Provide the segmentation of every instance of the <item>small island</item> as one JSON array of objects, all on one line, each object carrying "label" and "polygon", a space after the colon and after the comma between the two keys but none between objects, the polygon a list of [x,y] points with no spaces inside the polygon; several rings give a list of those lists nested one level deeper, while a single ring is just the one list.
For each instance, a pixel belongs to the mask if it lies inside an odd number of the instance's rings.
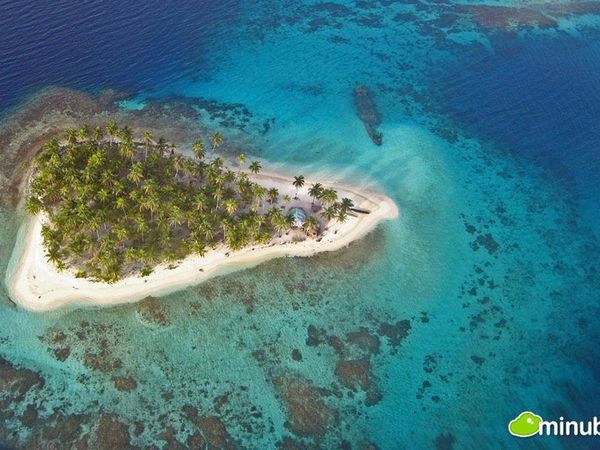
[{"label": "small island", "polygon": [[396,205],[386,196],[363,193],[348,187],[327,185],[317,181],[310,183],[301,174],[291,178],[262,173],[260,161],[247,162],[241,153],[233,167],[226,167],[223,159],[214,153],[222,144],[223,136],[218,132],[206,141],[200,139],[192,144],[193,157],[186,157],[162,137],[155,139],[149,131],[136,140],[132,129],[110,122],[103,127],[68,129],[63,140],[49,139],[35,159],[25,207],[31,218],[20,231],[7,274],[8,292],[17,304],[32,310],[46,310],[69,303],[111,304],[134,301],[175,290],[236,268],[248,267],[278,256],[308,256],[341,248],[369,231],[380,221],[397,216]]}]

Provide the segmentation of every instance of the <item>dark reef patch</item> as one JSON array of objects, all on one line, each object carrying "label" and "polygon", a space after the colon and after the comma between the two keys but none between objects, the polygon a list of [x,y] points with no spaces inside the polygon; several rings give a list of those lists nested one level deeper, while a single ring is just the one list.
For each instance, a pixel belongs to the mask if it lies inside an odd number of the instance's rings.
[{"label": "dark reef patch", "polygon": [[346,334],[346,340],[347,342],[356,346],[361,349],[361,350],[370,354],[378,354],[380,350],[380,341],[377,335],[371,333],[368,328],[364,327],[360,327],[358,331],[352,332]]},{"label": "dark reef patch", "polygon": [[[93,424],[88,415],[75,415],[65,416],[58,413],[55,413],[43,420],[38,420],[35,425],[30,436],[23,447],[27,449],[58,448],[87,448],[89,437],[84,435],[84,429]],[[98,449],[106,449],[102,443],[98,443]]]},{"label": "dark reef patch", "polygon": [[382,134],[377,129],[381,122],[381,120],[374,97],[370,89],[362,85],[357,85],[354,90],[354,102],[357,114],[359,118],[363,123],[364,127],[372,141],[377,145],[382,145]]},{"label": "dark reef patch", "polygon": [[98,450],[108,450],[121,449],[125,450],[133,447],[131,445],[129,431],[127,426],[112,415],[102,415],[99,420],[94,439],[95,445]]},{"label": "dark reef patch", "polygon": [[409,333],[411,328],[411,324],[409,320],[401,320],[394,324],[386,323],[381,323],[378,331],[380,336],[385,336],[388,340],[389,344],[395,349],[397,349],[405,338],[407,337]]},{"label": "dark reef patch", "polygon": [[446,433],[442,433],[437,436],[435,440],[435,450],[454,450],[454,445],[456,440],[453,434],[448,432]]},{"label": "dark reef patch", "polygon": [[75,358],[88,368],[95,371],[107,373],[123,368],[123,362],[117,350],[122,340],[122,329],[110,324],[84,321],[79,321],[79,325],[65,329],[51,328],[44,335],[40,336],[40,340],[48,345],[48,351],[61,361],[69,357]]},{"label": "dark reef patch", "polygon": [[344,386],[349,389],[355,391],[360,388],[364,391],[368,391],[370,388],[370,381],[371,377],[370,373],[371,367],[369,358],[362,358],[358,360],[339,360],[336,365],[335,374]]},{"label": "dark reef patch", "polygon": [[112,380],[117,390],[122,391],[131,391],[137,388],[137,381],[132,377],[117,376],[112,378]]},{"label": "dark reef patch", "polygon": [[471,244],[471,248],[475,251],[482,247],[486,249],[489,254],[491,255],[497,252],[500,246],[490,233],[486,233],[485,235],[480,234]]},{"label": "dark reef patch", "polygon": [[294,349],[292,352],[291,356],[294,361],[300,361],[302,360],[302,356],[301,352],[297,349]]},{"label": "dark reef patch", "polygon": [[147,298],[135,304],[135,310],[138,316],[143,322],[162,327],[166,326],[170,323],[168,307],[164,301],[154,297],[147,297]]},{"label": "dark reef patch", "polygon": [[329,432],[334,430],[339,423],[339,415],[325,403],[326,391],[315,387],[303,378],[282,376],[272,380],[276,388],[288,414],[287,418],[286,427],[297,436],[314,438],[320,440]]},{"label": "dark reef patch", "polygon": [[222,449],[233,449],[237,447],[234,441],[226,429],[225,426],[219,417],[215,416],[201,416],[196,408],[191,405],[186,405],[181,409],[185,415],[198,429],[201,435],[194,437],[194,440],[201,443],[205,442],[211,446]]},{"label": "dark reef patch", "polygon": [[454,8],[460,12],[469,14],[476,23],[482,27],[508,31],[512,29],[517,29],[537,27],[544,28],[556,28],[558,24],[555,19],[545,14],[537,8],[499,6],[493,5],[459,5]]},{"label": "dark reef patch", "polygon": [[41,389],[44,385],[44,379],[36,372],[23,368],[17,368],[11,364],[8,360],[0,355],[0,393],[2,397],[2,403],[5,404],[15,402],[21,402],[29,391],[33,389]]}]

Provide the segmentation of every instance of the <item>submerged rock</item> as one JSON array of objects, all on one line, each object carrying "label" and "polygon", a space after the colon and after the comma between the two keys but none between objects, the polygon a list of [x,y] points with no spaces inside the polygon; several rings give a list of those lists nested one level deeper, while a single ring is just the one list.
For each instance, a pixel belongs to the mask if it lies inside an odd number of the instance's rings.
[{"label": "submerged rock", "polygon": [[382,134],[375,129],[380,125],[381,121],[375,102],[371,93],[364,85],[357,85],[354,91],[354,100],[358,116],[363,123],[368,134],[372,141],[377,145],[382,145]]}]

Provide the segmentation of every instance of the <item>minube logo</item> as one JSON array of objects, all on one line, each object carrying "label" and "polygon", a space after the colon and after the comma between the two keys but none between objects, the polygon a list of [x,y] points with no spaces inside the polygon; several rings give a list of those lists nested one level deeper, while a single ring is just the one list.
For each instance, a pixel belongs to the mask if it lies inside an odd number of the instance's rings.
[{"label": "minube logo", "polygon": [[527,438],[535,435],[572,436],[600,436],[600,421],[596,416],[592,420],[584,421],[570,421],[560,417],[558,421],[546,421],[540,416],[530,411],[524,411],[508,423],[508,430],[511,435],[522,438]]},{"label": "minube logo", "polygon": [[509,432],[514,436],[521,437],[529,437],[539,433],[540,425],[542,421],[541,417],[529,411],[526,411],[521,413],[518,417],[509,422],[508,428]]}]

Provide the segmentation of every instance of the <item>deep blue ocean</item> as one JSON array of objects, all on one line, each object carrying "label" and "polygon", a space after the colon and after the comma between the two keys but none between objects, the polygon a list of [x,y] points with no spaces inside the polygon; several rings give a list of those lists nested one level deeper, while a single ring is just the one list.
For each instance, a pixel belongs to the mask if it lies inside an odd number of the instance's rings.
[{"label": "deep blue ocean", "polygon": [[[336,448],[371,449],[600,448],[598,437],[511,437],[506,424],[527,409],[547,419],[587,420],[600,413],[600,24],[600,9],[596,2],[440,1],[368,1],[258,0],[117,2],[113,1],[0,1],[0,117],[8,118],[51,87],[66,87],[95,94],[109,88],[123,93],[122,110],[142,109],[153,102],[185,98],[244,105],[257,125],[240,130],[205,113],[202,124],[224,133],[227,142],[251,143],[247,152],[274,170],[295,171],[381,190],[397,202],[401,215],[345,250],[313,258],[277,260],[174,293],[158,301],[167,323],[150,323],[135,305],[94,310],[79,309],[37,314],[15,309],[0,289],[0,448],[71,448],[109,415],[123,423],[133,447],[201,448],[195,435],[217,448]],[[383,146],[373,145],[354,111],[352,92],[357,83],[370,87],[382,117]],[[0,210],[0,274],[3,278],[23,214],[11,207]],[[349,387],[340,380],[340,364],[359,361],[369,382]],[[15,399],[15,385],[34,374],[44,381]],[[135,379],[135,388],[123,391],[116,380]],[[227,443],[210,434],[217,427]]]}]

